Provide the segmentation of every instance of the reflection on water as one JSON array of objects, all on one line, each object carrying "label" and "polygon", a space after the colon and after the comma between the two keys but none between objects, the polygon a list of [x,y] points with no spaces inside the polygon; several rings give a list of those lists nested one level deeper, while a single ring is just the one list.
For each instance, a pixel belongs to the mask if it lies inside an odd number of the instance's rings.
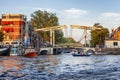
[{"label": "reflection on water", "polygon": [[[35,57],[37,58],[33,58],[17,57],[1,57],[0,60],[0,80],[2,77],[2,79],[7,77],[7,79],[14,79],[12,78],[19,80],[29,79],[45,80],[67,80],[71,79],[76,80],[82,79],[87,80],[95,80],[108,79],[108,80],[112,78],[113,79],[120,79],[120,60],[120,56],[118,55],[104,55],[96,56],[94,55],[90,56],[74,57],[70,54],[62,54],[58,55],[42,55]],[[44,79],[41,78],[45,77],[44,78]],[[13,73],[14,71],[14,75]]]},{"label": "reflection on water", "polygon": [[15,70],[13,71],[18,70],[22,69],[22,65],[20,64],[20,60],[14,57],[4,57],[0,59],[0,72],[4,72],[8,70]]}]

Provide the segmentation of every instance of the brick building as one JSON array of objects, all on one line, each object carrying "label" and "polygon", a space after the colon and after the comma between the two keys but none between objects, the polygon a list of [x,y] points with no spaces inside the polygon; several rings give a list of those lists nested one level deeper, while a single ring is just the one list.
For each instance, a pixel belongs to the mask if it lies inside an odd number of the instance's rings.
[{"label": "brick building", "polygon": [[112,33],[110,39],[106,39],[105,42],[105,47],[110,48],[120,48],[120,27],[116,28],[118,29],[112,30]]},{"label": "brick building", "polygon": [[120,27],[119,27],[115,30],[114,30],[113,34],[113,38],[116,39],[120,40]]},{"label": "brick building", "polygon": [[2,27],[1,24],[1,18],[0,20],[0,31]]},{"label": "brick building", "polygon": [[4,33],[4,38],[3,42],[6,44],[10,44],[15,41],[22,41],[24,38],[25,34],[25,30],[26,16],[21,14],[2,14],[1,22],[2,30]]}]

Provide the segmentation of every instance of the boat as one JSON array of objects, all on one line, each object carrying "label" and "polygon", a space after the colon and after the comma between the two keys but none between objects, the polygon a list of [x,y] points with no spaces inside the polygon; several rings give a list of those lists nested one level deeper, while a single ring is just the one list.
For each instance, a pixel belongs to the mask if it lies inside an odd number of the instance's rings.
[{"label": "boat", "polygon": [[72,55],[75,56],[89,56],[92,55],[86,52],[84,53],[82,50],[81,52],[72,52]]},{"label": "boat", "polygon": [[20,53],[19,52],[18,48],[13,46],[12,48],[11,46],[11,49],[10,56],[16,56]]},{"label": "boat", "polygon": [[5,47],[7,46],[0,46],[0,56],[10,56],[10,52],[11,50],[10,46]]},{"label": "boat", "polygon": [[90,56],[90,54],[71,54],[74,56]]},{"label": "boat", "polygon": [[26,48],[25,51],[24,56],[29,58],[33,58],[37,56],[37,51],[33,48]]},{"label": "boat", "polygon": [[90,56],[90,53],[89,55],[86,51],[86,53],[82,50],[78,51],[77,49],[73,49],[71,53],[72,53],[73,56]]},{"label": "boat", "polygon": [[26,33],[25,37],[25,41],[24,44],[25,42],[24,54],[23,55],[24,57],[33,58],[37,56],[37,52],[34,47],[33,47],[29,44],[31,44],[30,41],[31,43],[29,35]]}]

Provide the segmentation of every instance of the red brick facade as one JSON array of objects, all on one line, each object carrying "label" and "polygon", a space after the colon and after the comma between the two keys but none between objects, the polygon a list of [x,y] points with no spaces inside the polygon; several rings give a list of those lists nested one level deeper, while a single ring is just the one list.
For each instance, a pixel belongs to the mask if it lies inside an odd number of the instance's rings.
[{"label": "red brick facade", "polygon": [[2,30],[4,33],[4,38],[3,42],[6,43],[12,44],[10,43],[17,40],[22,40],[24,38],[25,32],[25,27],[26,17],[24,15],[20,14],[2,14],[2,21],[1,22]]}]

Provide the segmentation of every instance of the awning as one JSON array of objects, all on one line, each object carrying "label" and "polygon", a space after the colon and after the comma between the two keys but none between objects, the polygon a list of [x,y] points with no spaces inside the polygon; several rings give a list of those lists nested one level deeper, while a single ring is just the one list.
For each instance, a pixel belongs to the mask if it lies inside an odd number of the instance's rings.
[{"label": "awning", "polygon": [[3,26],[2,31],[10,32],[13,32],[15,30],[13,28],[4,27]]},{"label": "awning", "polygon": [[13,24],[13,22],[11,21],[2,21],[2,25],[6,25]]},{"label": "awning", "polygon": [[8,31],[9,29],[10,28],[4,27],[3,26],[2,31]]},{"label": "awning", "polygon": [[13,28],[9,28],[9,32],[13,32],[15,30]]}]

